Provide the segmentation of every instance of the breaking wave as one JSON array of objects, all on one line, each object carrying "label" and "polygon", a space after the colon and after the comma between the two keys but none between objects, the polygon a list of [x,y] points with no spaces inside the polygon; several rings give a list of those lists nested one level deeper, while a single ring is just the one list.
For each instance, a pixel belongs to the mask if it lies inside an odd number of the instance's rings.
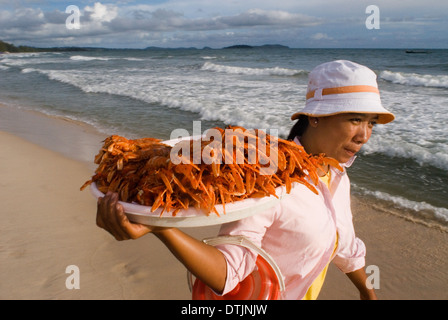
[{"label": "breaking wave", "polygon": [[229,66],[214,64],[210,62],[205,62],[201,69],[201,70],[232,74],[249,75],[263,75],[286,76],[292,76],[305,75],[309,73],[305,70],[301,70],[282,68],[278,67],[268,68],[253,68],[243,67]]},{"label": "breaking wave", "polygon": [[428,75],[412,73],[394,72],[386,70],[380,73],[380,78],[393,83],[411,86],[433,87],[436,88],[448,88],[448,75]]},{"label": "breaking wave", "polygon": [[106,61],[110,60],[110,58],[102,57],[95,57],[85,56],[75,55],[70,57],[70,60],[79,61],[90,61],[97,60]]},{"label": "breaking wave", "polygon": [[419,202],[410,200],[400,196],[394,195],[379,191],[373,191],[356,185],[352,183],[354,188],[354,192],[355,194],[371,196],[379,200],[385,201],[392,204],[396,208],[408,210],[414,213],[417,217],[429,218],[429,220],[434,220],[440,222],[446,226],[448,223],[448,209],[441,207],[436,207],[425,202]]}]

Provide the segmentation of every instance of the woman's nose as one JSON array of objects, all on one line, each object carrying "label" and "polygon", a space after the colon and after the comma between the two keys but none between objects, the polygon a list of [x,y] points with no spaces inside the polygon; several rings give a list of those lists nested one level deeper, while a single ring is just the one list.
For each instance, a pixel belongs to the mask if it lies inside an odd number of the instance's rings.
[{"label": "woman's nose", "polygon": [[354,138],[356,143],[361,144],[365,144],[369,139],[370,138],[372,129],[368,126],[368,124],[363,122],[359,127]]}]

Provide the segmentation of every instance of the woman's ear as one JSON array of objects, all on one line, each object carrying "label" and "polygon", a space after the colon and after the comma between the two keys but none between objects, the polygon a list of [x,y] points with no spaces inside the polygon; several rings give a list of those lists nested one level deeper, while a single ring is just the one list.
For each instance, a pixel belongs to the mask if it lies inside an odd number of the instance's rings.
[{"label": "woman's ear", "polygon": [[309,125],[313,127],[317,127],[318,123],[319,123],[319,119],[316,117],[308,117]]}]

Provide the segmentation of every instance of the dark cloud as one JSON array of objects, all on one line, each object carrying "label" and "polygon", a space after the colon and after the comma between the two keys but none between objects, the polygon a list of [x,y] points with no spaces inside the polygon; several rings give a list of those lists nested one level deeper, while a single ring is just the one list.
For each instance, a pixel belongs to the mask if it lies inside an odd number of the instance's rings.
[{"label": "dark cloud", "polygon": [[290,26],[294,26],[298,27],[302,26],[315,25],[320,23],[320,19],[299,14],[293,14],[282,11],[270,11],[255,9],[233,16],[217,18],[224,25],[231,28],[240,27],[269,26],[279,26],[283,27]]},{"label": "dark cloud", "polygon": [[53,24],[57,24],[61,25],[65,24],[66,20],[68,16],[69,15],[64,12],[63,12],[56,10],[52,10],[54,11],[46,12],[44,14],[44,19],[46,23]]}]

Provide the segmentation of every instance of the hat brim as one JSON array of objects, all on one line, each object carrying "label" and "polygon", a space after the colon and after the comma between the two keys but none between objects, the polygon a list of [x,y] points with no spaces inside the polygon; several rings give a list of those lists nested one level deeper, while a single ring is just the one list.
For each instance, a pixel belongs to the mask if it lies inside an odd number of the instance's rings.
[{"label": "hat brim", "polygon": [[314,114],[303,112],[298,112],[294,114],[291,116],[291,120],[296,120],[302,115],[304,115],[312,117],[320,117],[333,116],[338,114],[351,113],[377,114],[378,116],[377,124],[386,124],[392,122],[395,118],[394,114],[390,113],[367,112],[351,111],[342,111],[340,112],[331,113],[325,114]]},{"label": "hat brim", "polygon": [[389,123],[395,119],[395,115],[383,107],[379,98],[374,96],[374,98],[362,98],[319,100],[315,100],[307,101],[305,108],[298,112],[292,115],[291,119],[294,120],[298,119],[300,115],[304,115],[317,117],[321,117],[347,113],[370,114],[378,114],[378,119],[377,123],[384,124]]}]

